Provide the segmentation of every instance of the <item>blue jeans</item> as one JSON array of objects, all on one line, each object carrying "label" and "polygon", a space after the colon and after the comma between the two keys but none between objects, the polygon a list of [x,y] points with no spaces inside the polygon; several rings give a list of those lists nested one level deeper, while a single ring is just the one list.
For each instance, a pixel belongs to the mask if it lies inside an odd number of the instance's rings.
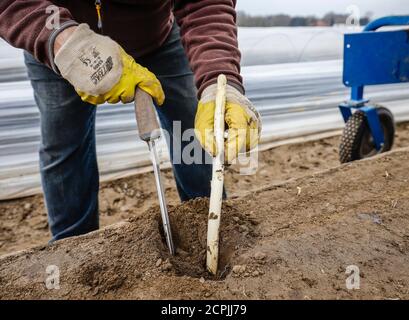
[{"label": "blue jeans", "polygon": [[[30,53],[25,53],[25,62],[34,92],[35,100],[40,110],[41,128],[40,167],[43,188],[53,240],[86,233],[99,228],[98,205],[99,177],[96,154],[95,119],[97,108],[93,105],[83,102],[69,83],[46,66],[36,61]],[[136,61],[150,70],[159,78],[166,96],[165,104],[157,109],[161,125],[170,135],[169,148],[172,161],[174,153],[173,146],[179,144],[182,149],[192,141],[182,141],[180,133],[173,131],[173,121],[180,121],[182,132],[193,127],[197,104],[193,75],[180,39],[179,28],[175,25],[164,46],[147,56]],[[172,165],[178,191],[182,201],[198,197],[208,197],[210,193],[211,165],[199,164],[186,164],[182,163]],[[192,143],[198,143],[195,139]]]}]

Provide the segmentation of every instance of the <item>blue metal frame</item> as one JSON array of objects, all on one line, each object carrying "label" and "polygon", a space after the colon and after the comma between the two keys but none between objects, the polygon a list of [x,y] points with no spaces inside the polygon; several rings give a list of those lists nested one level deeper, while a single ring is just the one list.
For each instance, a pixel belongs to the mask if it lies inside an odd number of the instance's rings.
[{"label": "blue metal frame", "polygon": [[409,82],[409,30],[403,30],[374,32],[384,26],[409,26],[409,16],[391,16],[381,18],[373,21],[366,26],[362,33],[346,34],[344,44],[344,72],[343,79],[344,85],[351,88],[351,99],[339,106],[342,116],[346,123],[352,114],[352,109],[358,109],[365,113],[371,133],[373,137],[375,146],[378,151],[382,149],[384,142],[383,130],[378,116],[375,107],[368,105],[369,100],[364,98],[364,86],[369,85]]}]

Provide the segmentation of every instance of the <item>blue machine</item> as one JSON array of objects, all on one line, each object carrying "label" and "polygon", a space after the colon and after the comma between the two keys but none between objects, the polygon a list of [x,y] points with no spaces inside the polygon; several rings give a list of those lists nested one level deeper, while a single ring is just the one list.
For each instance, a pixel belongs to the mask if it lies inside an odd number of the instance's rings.
[{"label": "blue machine", "polygon": [[409,16],[391,16],[378,19],[367,25],[363,32],[359,33],[345,35],[344,44],[344,54],[343,81],[344,85],[351,88],[351,99],[339,106],[341,113],[346,124],[353,114],[352,109],[356,109],[364,113],[367,125],[370,131],[372,142],[377,152],[382,152],[383,147],[385,140],[385,133],[376,107],[370,104],[368,100],[364,98],[364,86],[369,85],[376,85],[409,82],[409,29],[386,31],[375,31],[380,28],[386,26],[409,26]]}]

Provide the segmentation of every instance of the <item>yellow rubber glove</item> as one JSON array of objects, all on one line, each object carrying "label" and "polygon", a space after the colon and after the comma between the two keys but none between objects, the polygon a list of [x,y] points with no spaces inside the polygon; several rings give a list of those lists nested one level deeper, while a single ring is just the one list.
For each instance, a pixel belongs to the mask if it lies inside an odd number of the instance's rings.
[{"label": "yellow rubber glove", "polygon": [[134,100],[135,88],[138,86],[153,97],[159,106],[163,104],[165,97],[160,83],[156,76],[146,68],[136,63],[134,59],[121,48],[120,48],[122,63],[122,74],[117,84],[110,90],[107,93],[96,96],[90,95],[77,89],[77,91],[83,100],[92,104],[101,104],[105,102],[113,104],[117,103],[120,101],[124,103],[128,103]]},{"label": "yellow rubber glove", "polygon": [[[248,99],[232,86],[227,85],[225,115],[226,129],[229,131],[225,145],[225,162],[229,164],[233,162],[241,152],[248,152],[258,145],[261,129],[261,124],[260,117],[257,111]],[[195,132],[198,139],[204,149],[214,157],[217,152],[214,134],[214,122],[215,100],[217,85],[215,84],[206,88],[203,92],[199,102],[195,120]]]},{"label": "yellow rubber glove", "polygon": [[161,84],[154,74],[147,69],[136,63],[134,59],[129,55],[114,41],[108,37],[97,34],[91,30],[87,24],[80,24],[59,50],[54,60],[63,77],[69,81],[84,101],[97,105],[107,102],[115,104],[119,102],[128,103],[134,100],[135,89],[137,86],[151,95],[158,105],[162,105],[164,101],[165,97]]}]

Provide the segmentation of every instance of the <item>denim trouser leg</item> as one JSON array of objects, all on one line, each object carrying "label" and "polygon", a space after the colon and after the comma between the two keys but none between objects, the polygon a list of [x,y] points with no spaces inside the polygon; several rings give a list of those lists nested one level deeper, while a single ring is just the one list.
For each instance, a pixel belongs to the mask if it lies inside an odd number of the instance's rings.
[{"label": "denim trouser leg", "polygon": [[[162,128],[168,132],[169,139],[168,141],[175,179],[180,198],[184,201],[198,197],[210,197],[210,183],[212,171],[211,160],[210,156],[202,149],[193,132],[194,124],[194,120],[197,108],[197,92],[194,83],[194,78],[186,55],[180,39],[179,28],[176,23],[167,41],[160,49],[146,57],[137,60],[137,62],[145,66],[157,76],[161,83],[166,97],[164,105],[156,109],[158,113]],[[183,150],[187,151],[193,149],[197,151],[194,162],[183,154]],[[174,125],[180,124],[180,129],[174,130]]]},{"label": "denim trouser leg", "polygon": [[57,75],[47,67],[37,62],[31,55],[26,53],[25,60],[33,89],[35,100],[40,111],[41,133],[40,158],[40,169],[44,194],[47,208],[50,227],[54,240],[89,232],[98,228],[98,196],[99,180],[96,156],[95,139],[95,106],[83,102],[69,83]]},{"label": "denim trouser leg", "polygon": [[[41,127],[40,167],[42,182],[53,240],[86,233],[98,228],[98,198],[99,178],[96,158],[95,137],[95,106],[83,102],[70,84],[47,67],[36,61],[30,54],[26,53],[25,58],[36,101],[40,111]],[[155,52],[146,57],[139,59],[138,62],[145,66],[157,75],[162,84],[166,97],[165,104],[157,109],[162,127],[170,134],[169,145],[174,174],[179,194],[182,201],[198,197],[205,197],[210,195],[211,166],[203,163],[211,163],[207,154],[203,151],[198,163],[183,163],[181,152],[185,146],[195,145],[200,150],[197,140],[192,137],[187,141],[181,141],[181,136],[185,130],[193,128],[197,104],[196,91],[191,70],[180,40],[179,28],[175,25],[171,34],[165,44]],[[173,121],[179,121],[182,130],[173,130]]]}]

